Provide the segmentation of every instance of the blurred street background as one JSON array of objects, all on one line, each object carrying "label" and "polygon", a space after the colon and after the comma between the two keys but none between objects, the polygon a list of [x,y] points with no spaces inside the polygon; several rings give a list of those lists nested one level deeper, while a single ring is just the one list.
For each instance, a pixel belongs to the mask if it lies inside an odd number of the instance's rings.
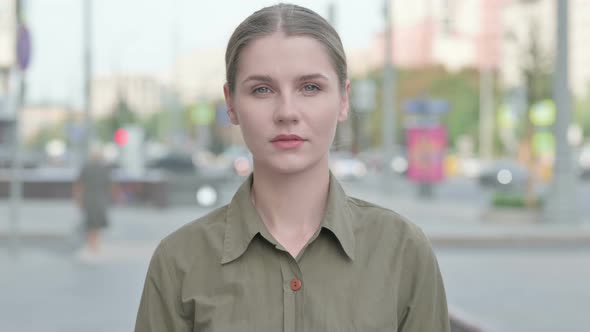
[{"label": "blurred street background", "polygon": [[[340,33],[347,53],[351,83],[351,117],[339,127],[330,157],[331,169],[350,195],[393,209],[421,227],[433,243],[444,278],[452,316],[473,326],[472,331],[590,331],[590,86],[590,0],[303,0],[294,2],[310,8],[327,18]],[[275,2],[263,0],[201,2],[185,0],[0,0],[0,331],[132,331],[149,258],[160,240],[175,229],[229,202],[236,189],[252,171],[252,157],[243,143],[239,128],[229,123],[223,99],[225,45],[236,26],[253,11]],[[74,199],[73,185],[89,152],[98,146],[110,168],[113,185],[109,227],[104,230],[100,253],[90,261],[78,255],[84,244],[81,212]]]}]

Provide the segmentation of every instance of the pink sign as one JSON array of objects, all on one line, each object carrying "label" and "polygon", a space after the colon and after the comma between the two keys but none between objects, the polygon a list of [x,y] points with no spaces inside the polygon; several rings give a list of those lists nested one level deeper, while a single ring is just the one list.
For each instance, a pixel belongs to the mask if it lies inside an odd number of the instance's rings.
[{"label": "pink sign", "polygon": [[411,128],[407,130],[407,143],[409,164],[408,175],[411,180],[422,183],[433,183],[443,180],[444,174],[443,165],[447,141],[447,134],[446,129],[442,126],[420,128],[422,127]]}]

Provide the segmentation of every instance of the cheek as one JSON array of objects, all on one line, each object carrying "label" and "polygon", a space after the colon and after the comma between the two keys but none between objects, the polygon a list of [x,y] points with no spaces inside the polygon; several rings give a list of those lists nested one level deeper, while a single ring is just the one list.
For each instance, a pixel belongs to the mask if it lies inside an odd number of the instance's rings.
[{"label": "cheek", "polygon": [[261,128],[262,125],[250,116],[246,114],[241,114],[240,121],[240,125],[239,125],[245,140],[248,141],[255,141],[252,138],[260,136],[262,131]]},{"label": "cheek", "polygon": [[324,100],[310,108],[311,112],[310,113],[310,118],[308,122],[311,125],[317,130],[328,134],[329,131],[337,126],[340,110],[340,106],[337,100],[332,98]]},{"label": "cheek", "polygon": [[315,137],[319,138],[328,144],[330,144],[334,137],[338,121],[337,119],[337,115],[331,112],[330,113],[326,112],[326,113],[319,115],[314,116],[308,121],[310,129],[313,131]]},{"label": "cheek", "polygon": [[266,119],[264,107],[260,105],[252,105],[252,103],[245,102],[241,102],[240,108],[236,110],[236,115],[239,120],[239,126],[245,141],[249,147],[253,147],[252,144],[256,144],[265,133],[265,128],[267,128],[271,122],[271,119]]},{"label": "cheek", "polygon": [[260,104],[255,102],[248,98],[236,98],[235,105],[239,105],[235,111],[236,116],[239,121],[239,124],[241,128],[248,127],[254,125],[262,119],[258,119],[262,113],[261,110],[263,109]]}]

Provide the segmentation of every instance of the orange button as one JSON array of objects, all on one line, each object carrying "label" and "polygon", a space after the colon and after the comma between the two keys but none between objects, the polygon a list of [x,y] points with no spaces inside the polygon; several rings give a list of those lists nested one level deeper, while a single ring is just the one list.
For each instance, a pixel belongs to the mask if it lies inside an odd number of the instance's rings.
[{"label": "orange button", "polygon": [[291,289],[294,291],[298,291],[302,286],[302,282],[298,279],[293,279],[291,282]]}]

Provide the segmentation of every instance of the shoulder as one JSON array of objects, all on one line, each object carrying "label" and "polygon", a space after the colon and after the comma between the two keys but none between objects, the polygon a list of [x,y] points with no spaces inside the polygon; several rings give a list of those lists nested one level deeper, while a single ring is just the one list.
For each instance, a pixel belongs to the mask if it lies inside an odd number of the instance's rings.
[{"label": "shoulder", "polygon": [[162,240],[156,249],[154,255],[154,259],[163,259],[178,267],[185,269],[190,267],[196,259],[202,260],[215,259],[220,259],[222,251],[225,226],[225,218],[227,210],[227,206],[223,206],[197,219],[190,222],[173,232]]},{"label": "shoulder", "polygon": [[420,227],[395,211],[355,198],[348,198],[353,216],[352,220],[356,239],[361,251],[370,259],[379,258],[384,265],[397,276],[398,289],[400,289],[400,303],[409,303],[413,290],[426,285],[430,286],[440,283],[440,275],[435,254],[428,238]]},{"label": "shoulder", "polygon": [[194,245],[194,242],[198,240],[213,240],[218,237],[222,239],[225,228],[225,220],[228,206],[226,205],[210,212],[205,215],[190,222],[181,227],[167,236],[162,240],[162,244],[168,248],[173,249],[175,248],[180,249],[184,247]]},{"label": "shoulder", "polygon": [[429,247],[430,245],[428,240],[421,228],[414,223],[395,211],[354,197],[348,197],[348,205],[352,214],[353,228],[358,232],[378,232],[386,236],[403,242],[406,244],[410,244]]}]

